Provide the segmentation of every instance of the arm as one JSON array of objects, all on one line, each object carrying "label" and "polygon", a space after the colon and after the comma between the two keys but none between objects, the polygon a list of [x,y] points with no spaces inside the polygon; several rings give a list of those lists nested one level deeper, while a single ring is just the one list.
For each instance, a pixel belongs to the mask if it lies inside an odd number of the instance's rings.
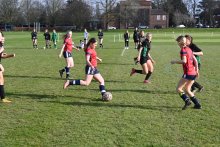
[{"label": "arm", "polygon": [[62,54],[64,50],[65,44],[63,44],[63,45],[60,52],[59,56],[61,59]]},{"label": "arm", "polygon": [[142,47],[139,49],[138,56],[137,60],[140,61],[141,51],[142,53],[143,47]]},{"label": "arm", "polygon": [[197,60],[195,56],[193,56],[193,63],[194,63],[197,76],[198,77],[199,77],[199,73],[198,64]]},{"label": "arm", "polygon": [[182,60],[173,60],[172,59],[171,64],[185,64],[187,62],[186,57],[187,56],[183,56]]},{"label": "arm", "polygon": [[151,56],[149,52],[148,55],[148,56],[152,63],[156,63],[155,62]]},{"label": "arm", "polygon": [[193,54],[199,56],[203,56],[203,52],[201,51],[199,52],[193,52]]},{"label": "arm", "polygon": [[95,58],[100,61],[101,63],[102,61],[102,59],[98,57]]},{"label": "arm", "polygon": [[87,65],[88,65],[93,68],[94,68],[90,61],[90,54],[88,54],[86,55],[86,59]]}]

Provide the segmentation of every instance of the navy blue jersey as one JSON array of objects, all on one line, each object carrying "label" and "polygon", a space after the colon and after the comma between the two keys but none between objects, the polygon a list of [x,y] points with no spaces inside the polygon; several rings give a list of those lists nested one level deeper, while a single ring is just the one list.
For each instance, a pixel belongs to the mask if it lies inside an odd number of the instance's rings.
[{"label": "navy blue jersey", "polygon": [[50,33],[49,32],[45,32],[44,34],[45,38],[45,40],[50,40],[51,38]]},{"label": "navy blue jersey", "polygon": [[103,36],[103,32],[99,31],[98,34],[99,39],[102,39],[104,35]]},{"label": "navy blue jersey", "polygon": [[31,35],[32,40],[33,39],[37,39],[37,32],[32,32]]}]

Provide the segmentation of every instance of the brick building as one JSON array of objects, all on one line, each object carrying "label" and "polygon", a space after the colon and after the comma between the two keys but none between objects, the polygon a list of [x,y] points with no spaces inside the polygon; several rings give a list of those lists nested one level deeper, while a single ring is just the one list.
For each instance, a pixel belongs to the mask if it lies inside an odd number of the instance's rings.
[{"label": "brick building", "polygon": [[[122,17],[123,15],[123,19],[120,19],[119,25],[120,23],[120,28],[123,29],[130,27],[147,26],[150,28],[167,28],[168,26],[169,21],[168,14],[162,10],[156,9],[152,9],[152,4],[151,0],[137,0],[138,3],[135,4],[135,3],[132,4],[127,1],[128,0],[124,0],[120,2],[120,12]],[[129,15],[129,11],[132,11],[133,9],[136,13],[136,16],[132,18],[134,19],[133,22],[127,20],[128,17],[130,17],[125,15]]]}]

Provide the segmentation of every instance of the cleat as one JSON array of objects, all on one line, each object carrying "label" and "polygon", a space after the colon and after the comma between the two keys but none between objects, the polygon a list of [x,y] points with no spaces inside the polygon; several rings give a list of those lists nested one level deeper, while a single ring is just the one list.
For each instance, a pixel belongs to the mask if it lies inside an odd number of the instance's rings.
[{"label": "cleat", "polygon": [[65,89],[69,86],[70,82],[68,79],[64,84],[63,89]]},{"label": "cleat", "polygon": [[204,87],[202,85],[201,88],[198,89],[198,92],[202,92],[204,89]]},{"label": "cleat", "polygon": [[135,69],[133,67],[131,70],[130,76],[133,76],[131,75],[135,74]]},{"label": "cleat", "polygon": [[11,103],[11,101],[5,98],[3,100],[2,98],[0,102],[5,103]]},{"label": "cleat", "polygon": [[150,83],[152,83],[148,80],[144,80],[143,83],[147,84]]},{"label": "cleat", "polygon": [[186,101],[184,106],[183,106],[182,110],[186,110],[189,105],[190,107],[191,103],[189,99],[188,101]]},{"label": "cleat", "polygon": [[196,104],[196,106],[195,104],[193,108],[196,109],[201,109],[203,107],[199,104]]},{"label": "cleat", "polygon": [[59,70],[60,75],[61,79],[63,75],[63,71],[61,70]]}]

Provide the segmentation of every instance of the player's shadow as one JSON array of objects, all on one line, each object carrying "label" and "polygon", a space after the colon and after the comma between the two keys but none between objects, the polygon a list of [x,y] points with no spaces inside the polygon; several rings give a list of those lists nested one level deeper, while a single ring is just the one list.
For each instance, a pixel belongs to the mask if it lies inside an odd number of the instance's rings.
[{"label": "player's shadow", "polygon": [[[139,105],[123,104],[118,104],[109,102],[105,102],[101,100],[96,100],[97,102],[64,102],[52,101],[49,102],[53,103],[59,103],[65,105],[78,106],[82,107],[85,106],[85,107],[89,106],[94,107],[102,107],[119,108],[127,108],[140,109],[144,109],[159,111],[169,110],[170,111],[175,111],[180,108],[176,106],[160,105]],[[97,101],[101,101],[99,102]]]},{"label": "player's shadow", "polygon": [[56,95],[50,94],[52,95],[48,94],[33,94],[27,93],[29,94],[25,93],[13,93],[7,92],[7,97],[14,98],[28,98],[40,100],[47,99],[52,99],[63,98],[61,97],[66,98],[81,99],[87,99],[91,100],[91,98],[90,97],[86,97],[80,96],[75,97],[72,95],[66,95],[65,93],[65,96],[61,95]]},{"label": "player's shadow", "polygon": [[[141,89],[110,89],[107,91],[114,92],[129,92],[142,93],[157,94],[176,94],[174,95],[178,94],[174,91],[172,91],[164,90],[165,91],[158,89],[153,90]],[[96,89],[88,89],[94,91],[99,91]],[[85,89],[77,89],[78,91],[83,90]]]},{"label": "player's shadow", "polygon": [[59,80],[62,78],[58,77],[46,76],[35,76],[31,75],[33,76],[29,75],[30,76],[24,75],[4,75],[4,77],[15,78],[22,78],[27,79],[25,78],[36,79],[48,79]]},{"label": "player's shadow", "polygon": [[133,65],[135,64],[129,63],[121,63],[115,62],[117,63],[113,62],[103,62],[98,64],[103,65],[101,64],[106,65]]}]

